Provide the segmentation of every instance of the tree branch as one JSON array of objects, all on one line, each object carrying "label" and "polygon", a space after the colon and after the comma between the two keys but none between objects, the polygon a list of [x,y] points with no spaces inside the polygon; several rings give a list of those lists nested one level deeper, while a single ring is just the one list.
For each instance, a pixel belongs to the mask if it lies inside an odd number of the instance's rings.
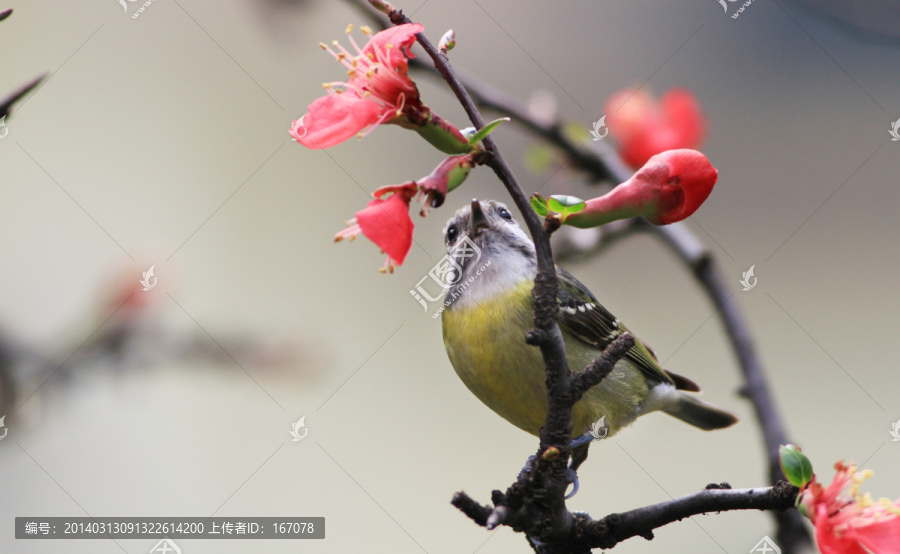
[{"label": "tree branch", "polygon": [[[541,430],[538,463],[532,464],[532,470],[509,489],[506,501],[498,503],[491,517],[502,519],[504,514],[516,513],[520,508],[526,508],[532,522],[541,521],[540,527],[526,529],[543,541],[567,537],[571,529],[572,519],[565,505],[564,495],[568,484],[567,475],[572,429],[572,399],[568,365],[563,338],[557,323],[558,307],[558,280],[549,240],[538,215],[531,209],[529,200],[519,185],[492,138],[488,136],[482,141],[490,157],[487,162],[504,185],[525,220],[535,246],[538,268],[532,293],[534,305],[534,329],[529,332],[527,342],[540,348],[545,365],[548,401],[548,411],[545,423]],[[416,38],[460,102],[476,128],[483,128],[484,122],[474,102],[456,75],[446,56],[440,53],[421,32]],[[396,25],[412,22],[400,11],[388,7],[387,14],[391,22]],[[543,489],[540,496],[529,494],[536,488]]]},{"label": "tree branch", "polygon": [[[788,442],[785,430],[770,390],[749,329],[736,304],[728,303],[731,296],[719,269],[707,249],[682,222],[658,228],[641,219],[621,230],[610,240],[617,240],[627,234],[648,228],[662,238],[692,271],[711,300],[718,307],[747,385],[747,392],[761,427],[767,453],[769,476],[773,491],[782,487],[778,447]],[[508,117],[569,155],[568,162],[587,173],[592,182],[607,181],[624,182],[634,173],[606,143],[574,144],[563,132],[560,122],[547,123],[536,120],[519,101],[472,77],[460,78],[448,62],[421,33],[418,40],[434,63],[433,69],[418,59],[411,60],[410,67],[442,76],[460,101],[476,128],[484,125],[478,106]],[[564,374],[565,354],[556,320],[556,273],[550,256],[549,237],[540,227],[540,220],[530,208],[528,201],[496,147],[492,137],[483,142],[493,157],[488,163],[503,182],[526,221],[538,251],[539,271],[535,286],[535,329],[529,335],[529,344],[540,344],[548,373],[548,393],[550,400],[547,423],[541,434],[540,460],[544,460],[552,442],[563,446],[558,459],[567,460],[568,454],[558,417],[568,420],[568,432],[571,433],[571,405],[567,414],[556,413],[553,398],[559,398],[562,391],[571,392],[572,383]],[[813,551],[811,539],[798,512],[784,509],[792,507],[793,496],[787,506],[760,508],[775,510],[778,540],[785,554]],[[476,505],[483,509],[472,513],[484,514],[486,510],[462,492],[454,496],[454,504],[464,503],[467,515]],[[390,15],[391,23],[398,24],[411,21],[396,10]],[[709,497],[732,499],[736,490],[729,493],[697,493]],[[381,20],[359,0],[349,0],[376,20]],[[732,507],[722,507],[711,510],[743,509],[739,502]],[[494,504],[506,498],[496,490]],[[666,503],[648,508],[662,509]],[[554,426],[555,433],[543,432]],[[647,513],[636,510],[627,514]],[[602,241],[601,248],[611,241]]]},{"label": "tree branch", "polygon": [[695,515],[717,512],[739,510],[766,510],[780,513],[793,508],[799,489],[783,481],[772,487],[739,489],[711,488],[665,502],[617,514],[612,514],[596,521],[581,517],[575,521],[573,533],[573,552],[595,548],[608,549],[629,538],[640,536],[649,540],[653,538],[653,530],[673,522]]}]

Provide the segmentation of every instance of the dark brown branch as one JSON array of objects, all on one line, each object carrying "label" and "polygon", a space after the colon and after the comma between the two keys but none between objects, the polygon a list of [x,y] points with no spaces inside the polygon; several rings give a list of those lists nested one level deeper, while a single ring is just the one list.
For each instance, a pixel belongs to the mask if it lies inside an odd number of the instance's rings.
[{"label": "dark brown branch", "polygon": [[[506,521],[506,516],[525,509],[530,526],[518,526],[522,530],[545,541],[565,538],[570,532],[572,519],[565,505],[564,497],[567,484],[567,469],[570,450],[569,443],[572,432],[572,411],[573,405],[568,366],[563,338],[557,323],[558,309],[558,280],[548,234],[543,230],[541,220],[531,208],[530,203],[492,138],[488,136],[483,141],[486,150],[491,156],[487,163],[504,185],[525,220],[535,246],[538,268],[532,293],[534,304],[534,326],[537,331],[529,334],[528,342],[539,346],[545,363],[548,404],[547,418],[541,430],[538,463],[507,492],[507,501],[496,507],[492,515],[494,525]],[[483,128],[484,122],[474,102],[456,75],[446,56],[442,55],[422,33],[416,38],[460,102],[476,128]],[[392,9],[388,15],[392,23],[396,25],[412,22],[400,11]]]},{"label": "dark brown branch", "polygon": [[[0,119],[9,115],[13,104],[23,98],[26,94],[37,86],[46,76],[46,73],[34,79],[8,95],[4,98],[0,100]],[[13,8],[0,11],[0,22],[8,18],[13,12]]]},{"label": "dark brown branch", "polygon": [[0,100],[0,118],[9,115],[13,105],[24,97],[29,92],[35,88],[47,76],[44,74],[27,83]]},{"label": "dark brown branch", "polygon": [[571,375],[571,391],[576,402],[591,388],[599,384],[613,369],[617,361],[621,360],[635,343],[634,337],[627,333],[618,338],[596,359],[582,371]]},{"label": "dark brown branch", "polygon": [[764,510],[781,513],[793,507],[799,490],[783,480],[773,487],[742,489],[708,489],[669,501],[621,513],[610,515],[595,521],[579,516],[573,525],[572,552],[588,551],[593,548],[610,548],[629,538],[640,536],[649,540],[653,538],[653,530],[694,515],[735,510]]},{"label": "dark brown branch", "polygon": [[451,504],[473,520],[479,525],[486,528],[488,523],[488,518],[491,514],[493,510],[489,507],[483,506],[472,499],[464,492],[460,491],[454,495]]}]

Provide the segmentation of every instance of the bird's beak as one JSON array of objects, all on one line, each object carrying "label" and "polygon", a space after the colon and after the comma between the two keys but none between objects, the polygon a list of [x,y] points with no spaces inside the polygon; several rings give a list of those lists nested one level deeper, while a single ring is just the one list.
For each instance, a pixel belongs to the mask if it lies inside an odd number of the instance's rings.
[{"label": "bird's beak", "polygon": [[476,236],[482,231],[490,228],[490,225],[484,213],[480,204],[477,199],[473,199],[471,205],[471,215],[469,225],[469,234],[472,238]]}]

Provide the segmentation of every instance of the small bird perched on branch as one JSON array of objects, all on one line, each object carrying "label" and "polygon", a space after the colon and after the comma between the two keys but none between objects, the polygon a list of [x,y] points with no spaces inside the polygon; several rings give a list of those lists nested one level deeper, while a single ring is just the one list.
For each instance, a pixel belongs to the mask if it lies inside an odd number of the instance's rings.
[{"label": "small bird perched on branch", "polygon": [[[536,253],[533,242],[501,202],[472,200],[471,206],[462,207],[449,221],[443,233],[451,264],[457,272],[446,295],[442,317],[444,343],[452,365],[467,388],[498,415],[533,435],[538,435],[548,413],[544,363],[539,349],[525,343],[525,333],[534,327],[532,291],[537,271]],[[734,415],[682,392],[701,392],[693,381],[660,368],[654,354],[637,338],[634,345],[599,384],[586,392],[573,408],[573,447],[584,446],[599,435],[591,426],[605,417],[609,437],[641,415],[660,410],[702,430],[722,429],[738,422]],[[559,283],[559,326],[564,338],[570,372],[579,372],[595,360],[611,342],[629,330],[604,308],[584,285],[563,269],[557,268]]]}]

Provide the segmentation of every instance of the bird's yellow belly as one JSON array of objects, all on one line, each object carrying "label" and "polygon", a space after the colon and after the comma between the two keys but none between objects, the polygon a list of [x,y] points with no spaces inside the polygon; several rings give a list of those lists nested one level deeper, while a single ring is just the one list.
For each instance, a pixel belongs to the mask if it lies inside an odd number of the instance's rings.
[{"label": "bird's yellow belly", "polygon": [[[530,296],[531,283],[525,283],[509,292],[474,306],[456,306],[443,312],[443,330],[445,346],[452,365],[467,388],[491,409],[516,426],[536,436],[545,422],[547,406],[544,364],[539,349],[524,343],[524,335],[533,325]],[[641,403],[647,394],[647,385],[640,372],[627,361],[619,363],[602,383],[587,393],[574,407],[573,437],[582,434],[603,415],[610,426],[610,435],[633,420]],[[569,366],[572,371],[580,371],[601,352],[576,339],[566,337],[566,344]]]}]

